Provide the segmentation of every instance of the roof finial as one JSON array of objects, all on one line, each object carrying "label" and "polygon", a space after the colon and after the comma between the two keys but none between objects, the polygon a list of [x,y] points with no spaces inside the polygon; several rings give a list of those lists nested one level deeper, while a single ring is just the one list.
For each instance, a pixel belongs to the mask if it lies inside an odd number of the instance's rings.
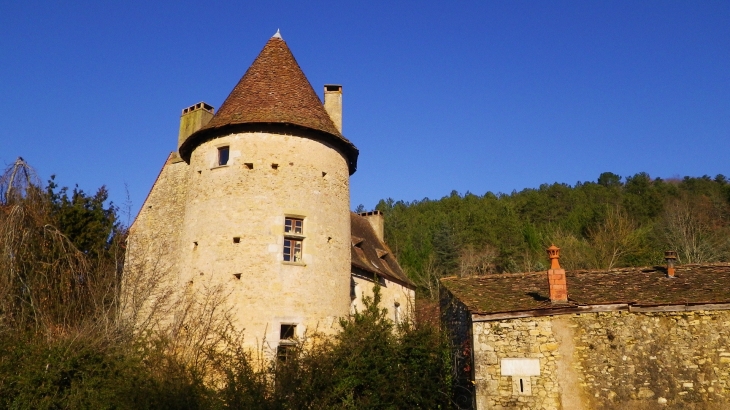
[{"label": "roof finial", "polygon": [[277,29],[277,32],[271,37],[274,38],[278,38],[283,40],[283,39],[280,33],[279,29]]}]

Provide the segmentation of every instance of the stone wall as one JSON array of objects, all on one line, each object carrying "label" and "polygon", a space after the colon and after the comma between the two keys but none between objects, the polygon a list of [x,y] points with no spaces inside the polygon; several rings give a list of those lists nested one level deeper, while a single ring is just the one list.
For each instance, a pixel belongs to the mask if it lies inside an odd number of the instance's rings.
[{"label": "stone wall", "polygon": [[169,156],[130,229],[125,257],[121,299],[122,310],[137,325],[149,325],[150,315],[159,308],[159,303],[166,303],[161,299],[169,299],[169,291],[178,285],[179,261],[178,257],[181,229],[185,213],[185,201],[187,190],[188,166],[174,153]]},{"label": "stone wall", "polygon": [[[383,278],[380,283],[381,302],[379,306],[388,310],[389,319],[396,323],[408,318],[412,318],[415,307],[415,291],[396,282]],[[373,297],[373,289],[376,284],[373,280],[359,276],[353,275],[352,280],[353,292],[351,306],[351,313],[357,311],[362,312],[364,308],[363,297]]]},{"label": "stone wall", "polygon": [[[349,172],[347,160],[340,152],[323,142],[294,135],[262,132],[242,132],[219,137],[202,143],[192,152],[189,167],[189,180],[179,253],[182,280],[196,288],[222,285],[229,291],[238,325],[245,330],[245,340],[250,347],[261,348],[263,340],[272,350],[278,345],[281,324],[295,324],[298,337],[313,331],[332,333],[338,329],[337,318],[348,316],[350,305],[351,228],[349,204]],[[304,222],[302,260],[297,263],[283,262],[284,224],[286,216],[302,218]],[[230,158],[225,167],[217,164],[218,147],[229,146]]]},{"label": "stone wall", "polygon": [[[473,323],[477,408],[574,409],[730,409],[730,311],[658,312],[621,312],[590,313],[523,319],[514,319]],[[530,391],[522,394],[516,390],[515,381],[519,377],[502,375],[500,364],[503,358],[536,358],[540,365],[540,376],[529,376]]]},{"label": "stone wall", "polygon": [[[552,331],[551,318],[535,318],[529,320],[519,319],[490,322],[477,322],[473,324],[474,354],[474,370],[476,389],[476,409],[512,408],[523,409],[560,409],[560,402],[556,360],[559,356],[558,344]],[[523,391],[517,391],[512,384],[520,382],[518,378],[501,375],[501,360],[506,358],[534,358],[539,360],[540,376],[523,377]]]}]

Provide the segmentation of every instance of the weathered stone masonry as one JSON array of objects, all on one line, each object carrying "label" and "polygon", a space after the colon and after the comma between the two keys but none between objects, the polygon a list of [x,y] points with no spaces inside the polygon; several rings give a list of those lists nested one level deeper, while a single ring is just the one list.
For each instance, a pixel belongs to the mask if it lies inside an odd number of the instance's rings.
[{"label": "weathered stone masonry", "polygon": [[[686,408],[730,408],[730,311],[657,312],[637,313],[623,311],[502,320],[473,323],[475,379],[477,408],[568,409]],[[530,377],[531,395],[516,395],[512,377],[500,375],[500,362],[503,358],[539,358],[541,375]]]}]

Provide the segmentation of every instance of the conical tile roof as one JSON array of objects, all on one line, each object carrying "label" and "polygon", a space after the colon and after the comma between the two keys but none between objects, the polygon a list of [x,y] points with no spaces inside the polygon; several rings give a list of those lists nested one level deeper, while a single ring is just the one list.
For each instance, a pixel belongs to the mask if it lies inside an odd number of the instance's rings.
[{"label": "conical tile roof", "polygon": [[189,137],[180,148],[180,154],[187,162],[194,148],[202,142],[219,135],[231,127],[247,124],[286,124],[305,128],[322,133],[321,137],[328,140],[341,149],[348,159],[352,174],[357,158],[357,148],[340,133],[325,110],[323,105],[283,39],[279,36],[274,36],[269,41],[207,125]]}]

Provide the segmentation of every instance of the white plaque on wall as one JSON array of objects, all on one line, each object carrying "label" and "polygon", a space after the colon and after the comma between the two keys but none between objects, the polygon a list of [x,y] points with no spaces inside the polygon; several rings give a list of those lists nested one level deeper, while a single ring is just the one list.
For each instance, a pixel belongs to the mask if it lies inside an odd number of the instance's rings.
[{"label": "white plaque on wall", "polygon": [[501,376],[540,376],[540,366],[539,359],[535,358],[505,358],[501,360]]}]

